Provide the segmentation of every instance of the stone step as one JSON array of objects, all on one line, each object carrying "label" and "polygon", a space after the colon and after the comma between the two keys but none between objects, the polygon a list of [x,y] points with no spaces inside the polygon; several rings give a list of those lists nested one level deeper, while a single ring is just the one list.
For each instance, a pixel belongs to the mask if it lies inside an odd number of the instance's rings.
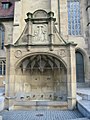
[{"label": "stone step", "polygon": [[89,88],[90,87],[90,83],[77,83],[77,88]]},{"label": "stone step", "polygon": [[82,100],[86,100],[90,101],[90,95],[85,94],[83,93],[84,94],[80,93],[76,93],[83,98],[82,99]]},{"label": "stone step", "polygon": [[86,100],[90,101],[90,88],[88,89],[77,89],[77,96],[78,94],[81,98],[82,96],[82,100]]},{"label": "stone step", "polygon": [[82,113],[82,115],[88,118],[90,118],[90,101],[84,100],[79,100],[81,101],[77,101],[77,106],[78,110]]},{"label": "stone step", "polygon": [[72,120],[90,120],[87,118],[77,118],[75,119],[69,119]]},{"label": "stone step", "polygon": [[[67,102],[55,101],[20,101],[22,102],[16,101],[14,106],[13,109],[16,110],[41,110],[54,109],[66,110],[68,107],[68,106]],[[9,110],[10,110],[10,109],[9,108]]]}]

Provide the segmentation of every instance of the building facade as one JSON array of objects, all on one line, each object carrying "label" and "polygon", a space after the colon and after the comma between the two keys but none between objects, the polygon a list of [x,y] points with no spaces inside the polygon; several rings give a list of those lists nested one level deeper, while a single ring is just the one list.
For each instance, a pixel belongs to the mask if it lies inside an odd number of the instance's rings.
[{"label": "building facade", "polygon": [[44,106],[48,106],[48,108],[65,108],[71,109],[75,108],[76,104],[76,86],[81,84],[82,85],[89,85],[90,81],[90,56],[89,25],[90,21],[89,16],[89,7],[90,5],[89,0],[41,0],[37,1],[27,0],[15,0],[14,2],[11,0],[10,1],[6,0],[2,0],[0,4],[0,48],[1,46],[0,53],[0,85],[5,86],[5,90],[6,102],[9,109],[23,108],[27,107],[32,108],[36,108],[36,106],[42,107]]}]

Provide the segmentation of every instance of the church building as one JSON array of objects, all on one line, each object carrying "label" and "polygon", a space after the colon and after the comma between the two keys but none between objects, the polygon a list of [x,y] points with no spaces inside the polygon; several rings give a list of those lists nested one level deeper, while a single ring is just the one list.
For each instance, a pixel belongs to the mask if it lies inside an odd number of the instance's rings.
[{"label": "church building", "polygon": [[0,87],[5,87],[5,99],[6,97],[5,103],[8,109],[37,109],[35,108],[42,109],[74,109],[76,106],[76,91],[77,87],[90,86],[90,0],[37,0],[39,1],[33,0],[1,0],[0,3]]}]

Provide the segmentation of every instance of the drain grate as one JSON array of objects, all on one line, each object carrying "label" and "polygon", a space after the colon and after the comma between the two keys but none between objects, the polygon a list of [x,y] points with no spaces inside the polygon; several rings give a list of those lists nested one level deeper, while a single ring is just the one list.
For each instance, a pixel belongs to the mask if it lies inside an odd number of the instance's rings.
[{"label": "drain grate", "polygon": [[37,117],[41,117],[45,115],[42,114],[36,114]]}]

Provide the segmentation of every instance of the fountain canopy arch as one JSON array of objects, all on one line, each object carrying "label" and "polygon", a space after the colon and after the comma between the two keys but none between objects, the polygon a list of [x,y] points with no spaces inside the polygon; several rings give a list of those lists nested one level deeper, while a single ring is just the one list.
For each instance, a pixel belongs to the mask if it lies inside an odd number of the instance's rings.
[{"label": "fountain canopy arch", "polygon": [[16,70],[17,77],[16,75],[15,81],[17,85],[16,86],[15,92],[16,94],[20,93],[21,94],[23,93],[24,98],[30,97],[28,98],[31,100],[55,100],[66,101],[67,99],[67,73],[65,65],[58,59],[55,57],[51,55],[41,54],[34,54],[36,55],[32,55],[25,58],[21,61]]}]

